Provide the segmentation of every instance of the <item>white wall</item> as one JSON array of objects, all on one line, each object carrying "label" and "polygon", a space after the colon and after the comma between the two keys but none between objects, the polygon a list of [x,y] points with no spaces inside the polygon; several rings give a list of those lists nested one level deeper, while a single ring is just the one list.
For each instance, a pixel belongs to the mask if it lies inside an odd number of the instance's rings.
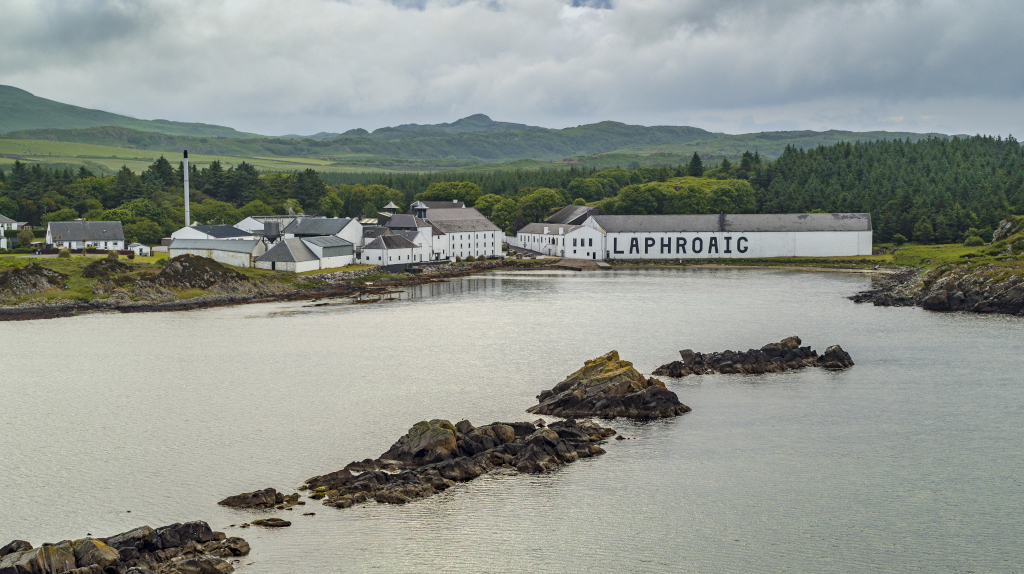
[{"label": "white wall", "polygon": [[363,226],[356,219],[352,219],[349,224],[338,233],[337,236],[350,242],[355,246],[359,246],[362,245],[363,237]]},{"label": "white wall", "polygon": [[187,249],[173,248],[168,250],[169,258],[173,258],[179,256],[188,254],[212,259],[221,263],[238,267],[249,267],[253,266],[252,255],[248,253],[231,252],[227,251],[203,249]]},{"label": "white wall", "polygon": [[321,259],[320,269],[329,269],[343,267],[354,263],[354,255],[346,255],[342,256],[328,257]]},{"label": "white wall", "polygon": [[645,232],[641,233],[607,233],[604,238],[604,252],[608,259],[681,259],[724,258],[813,257],[871,255],[871,232],[710,232],[688,233]]}]

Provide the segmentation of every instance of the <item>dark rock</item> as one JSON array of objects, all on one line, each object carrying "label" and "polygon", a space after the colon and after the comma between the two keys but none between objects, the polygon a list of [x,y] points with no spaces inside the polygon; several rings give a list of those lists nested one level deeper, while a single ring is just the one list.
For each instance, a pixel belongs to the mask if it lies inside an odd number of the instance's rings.
[{"label": "dark rock", "polygon": [[126,574],[155,574],[157,573],[147,568],[139,567],[132,567],[127,570]]},{"label": "dark rock", "polygon": [[109,546],[118,549],[125,547],[131,547],[141,549],[144,540],[152,536],[154,532],[149,526],[144,526],[107,538],[104,542]]},{"label": "dark rock", "polygon": [[29,542],[21,540],[15,540],[0,548],[0,558],[15,552],[21,552],[29,550],[33,548]]},{"label": "dark rock", "polygon": [[[368,459],[351,463],[342,471],[311,478],[302,486],[325,498],[325,505],[343,509],[370,500],[391,504],[402,504],[441,492],[460,482],[471,480],[496,468],[517,469],[523,472],[538,472],[605,452],[596,445],[616,432],[591,422],[562,421],[540,428],[530,423],[495,423],[477,428],[468,421],[460,421],[456,426],[445,420],[434,420],[417,424],[377,460]],[[517,431],[533,430],[527,435],[518,435]],[[451,449],[450,436],[455,439],[455,450]]]},{"label": "dark rock", "polygon": [[849,354],[842,349],[839,345],[834,345],[827,348],[824,354],[819,357],[816,362],[817,366],[831,370],[837,370],[847,368],[855,364]]},{"label": "dark rock", "polygon": [[252,523],[254,525],[274,528],[283,527],[287,527],[291,525],[291,522],[278,518],[269,518],[265,519],[254,520]]},{"label": "dark rock", "polygon": [[701,353],[690,350],[679,351],[685,361],[674,361],[656,369],[653,374],[660,376],[678,377],[716,373],[729,374],[759,374],[777,372],[814,366],[836,369],[852,366],[853,362],[848,355],[837,346],[831,348],[836,348],[841,355],[835,354],[824,362],[810,346],[801,346],[802,342],[799,337],[793,336],[776,343],[768,344],[759,349],[737,352],[728,350],[717,353]]},{"label": "dark rock", "polygon": [[604,418],[625,417],[635,419],[651,419],[677,416],[690,411],[689,407],[679,402],[678,397],[657,379],[644,377],[627,361],[621,361],[616,350],[588,362],[583,367],[553,388],[538,395],[539,404],[526,410],[531,413],[563,417],[581,417],[594,416]]},{"label": "dark rock", "polygon": [[0,297],[4,297],[24,295],[32,295],[57,288],[64,288],[67,275],[52,270],[33,262],[20,268],[0,273]]},{"label": "dark rock", "polygon": [[153,281],[156,285],[168,289],[208,289],[214,285],[220,283],[249,282],[248,278],[240,273],[208,258],[190,255],[184,255],[170,259]]},{"label": "dark rock", "polygon": [[184,560],[175,564],[174,569],[177,573],[184,574],[221,574],[231,572],[234,570],[230,564],[219,558],[213,557],[204,557]]},{"label": "dark rock", "polygon": [[278,502],[278,492],[272,488],[265,489],[231,496],[222,500],[217,504],[235,508],[273,508]]}]

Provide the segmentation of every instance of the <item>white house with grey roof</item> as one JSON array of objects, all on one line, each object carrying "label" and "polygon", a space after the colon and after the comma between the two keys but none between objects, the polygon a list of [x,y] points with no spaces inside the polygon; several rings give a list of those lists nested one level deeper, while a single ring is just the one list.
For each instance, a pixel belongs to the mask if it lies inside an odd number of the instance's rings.
[{"label": "white house with grey roof", "polygon": [[333,236],[341,238],[355,245],[362,245],[362,225],[358,220],[351,218],[298,217],[282,230],[285,238]]},{"label": "white house with grey roof", "polygon": [[263,269],[287,271],[298,273],[309,271],[342,267],[354,263],[354,245],[347,240],[334,236],[322,236],[318,237],[295,237],[282,239],[255,260],[255,267]]},{"label": "white house with grey roof", "polygon": [[257,239],[240,239],[234,240],[212,239],[173,239],[168,248],[168,258],[173,258],[184,255],[192,255],[209,258],[224,264],[239,267],[253,267],[256,259],[266,251],[265,243]]},{"label": "white house with grey roof", "polygon": [[261,234],[265,228],[265,223],[270,222],[275,222],[280,225],[280,229],[284,229],[296,219],[297,216],[277,215],[275,216],[249,216],[235,224],[234,227],[246,232],[250,235],[254,235]]},{"label": "white house with grey roof", "polygon": [[519,230],[513,243],[517,246],[551,256],[579,259],[603,259],[603,236],[597,229],[582,225],[561,224],[546,222],[528,224]]},{"label": "white house with grey roof", "polygon": [[601,246],[596,258],[613,259],[677,259],[861,256],[871,255],[872,247],[872,225],[869,213],[826,213],[818,214],[644,215],[598,215],[589,217],[583,224],[601,235]]},{"label": "white house with grey roof", "polygon": [[381,235],[362,248],[360,255],[359,263],[369,265],[389,266],[394,265],[405,265],[418,262],[416,256],[422,256],[417,245],[408,239],[400,235]]},{"label": "white house with grey roof", "polygon": [[45,243],[59,248],[82,249],[89,247],[105,250],[125,250],[125,241],[121,221],[84,221],[48,222]]}]

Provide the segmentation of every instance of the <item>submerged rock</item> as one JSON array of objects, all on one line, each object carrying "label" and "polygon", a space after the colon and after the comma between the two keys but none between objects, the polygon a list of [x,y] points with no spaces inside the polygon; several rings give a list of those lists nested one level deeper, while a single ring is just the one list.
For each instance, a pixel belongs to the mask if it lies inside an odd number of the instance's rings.
[{"label": "submerged rock", "polygon": [[236,508],[272,508],[284,501],[284,495],[278,492],[273,488],[266,488],[266,489],[240,494],[226,498],[217,503],[221,505]]},{"label": "submerged rock", "polygon": [[751,349],[747,351],[727,351],[705,354],[687,349],[680,351],[682,361],[674,361],[656,369],[653,374],[661,376],[678,377],[716,373],[729,374],[759,374],[777,372],[815,366],[833,370],[846,368],[854,365],[851,356],[836,344],[828,348],[825,355],[820,356],[809,346],[801,346],[802,341],[798,336],[791,336],[777,343],[770,343],[759,349]]},{"label": "submerged rock", "polygon": [[543,391],[538,397],[539,404],[526,410],[531,413],[563,417],[583,417],[592,416],[604,418],[624,417],[634,419],[651,419],[677,416],[689,412],[690,408],[679,401],[677,395],[666,388],[663,382],[653,378],[646,378],[635,369],[630,362],[620,360],[617,351],[611,351],[605,355],[586,362],[584,366],[550,390]]},{"label": "submerged rock", "polygon": [[15,541],[0,549],[0,574],[110,574],[114,573],[151,574],[228,573],[234,568],[222,558],[242,556],[249,553],[249,545],[240,538],[228,538],[222,533],[212,531],[206,522],[197,521],[183,524],[177,523],[155,529],[145,526],[106,538],[88,538],[43,545],[35,550],[25,541]]},{"label": "submerged rock", "polygon": [[616,432],[590,421],[563,421],[539,428],[533,423],[495,423],[477,428],[466,419],[454,425],[446,420],[437,419],[417,423],[386,452],[379,458],[353,462],[340,471],[308,479],[303,488],[313,491],[312,498],[325,498],[324,505],[341,508],[372,500],[383,503],[400,504],[432,495],[496,469],[523,472],[541,472],[585,458],[605,453],[599,444]]},{"label": "submerged rock", "polygon": [[254,525],[275,528],[286,527],[291,526],[291,522],[289,521],[278,518],[269,518],[265,519],[254,520],[252,523]]}]

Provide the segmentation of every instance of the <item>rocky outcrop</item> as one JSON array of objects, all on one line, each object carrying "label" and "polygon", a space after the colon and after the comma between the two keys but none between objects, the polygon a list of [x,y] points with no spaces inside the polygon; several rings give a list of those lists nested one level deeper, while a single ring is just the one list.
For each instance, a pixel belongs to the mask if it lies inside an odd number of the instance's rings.
[{"label": "rocky outcrop", "polygon": [[163,270],[152,280],[156,285],[169,289],[207,289],[219,283],[248,282],[248,277],[209,258],[190,255],[184,255],[169,259]]},{"label": "rocky outcrop", "polygon": [[26,541],[15,541],[0,549],[0,574],[153,574],[215,574],[232,572],[234,568],[226,559],[247,555],[251,549],[244,539],[233,537],[229,538],[220,532],[213,532],[206,522],[197,521],[183,524],[177,523],[155,529],[145,526],[107,538],[88,538],[43,545],[35,550]]},{"label": "rocky outcrop", "polygon": [[38,294],[51,289],[64,287],[68,276],[35,263],[30,263],[20,268],[0,272],[0,297],[7,297]]},{"label": "rocky outcrop", "polygon": [[802,340],[794,335],[779,342],[766,345],[759,349],[751,349],[747,351],[727,351],[705,354],[687,349],[680,351],[681,359],[661,366],[653,373],[660,376],[679,377],[717,373],[728,374],[758,374],[778,372],[809,367],[819,367],[831,370],[843,369],[854,365],[851,357],[838,345],[828,347],[824,355],[820,355],[809,346],[801,346]]},{"label": "rocky outcrop", "polygon": [[300,496],[297,492],[291,495],[285,495],[271,488],[261,490],[237,495],[226,498],[217,503],[221,505],[236,508],[266,509],[275,508],[282,509],[304,503],[299,501]]},{"label": "rocky outcrop", "polygon": [[994,313],[1024,316],[1024,274],[1019,267],[993,264],[974,265],[965,263],[960,265],[949,265],[940,267],[928,272],[908,271],[900,274],[873,279],[872,289],[854,295],[849,298],[857,303],[871,303],[877,306],[918,306],[931,311],[960,311],[978,313]]},{"label": "rocky outcrop", "polygon": [[615,350],[600,357],[586,362],[584,366],[550,390],[544,391],[537,397],[539,404],[526,410],[531,413],[563,417],[583,417],[651,419],[677,416],[692,410],[679,401],[677,395],[666,388],[663,382],[653,378],[646,378],[635,369],[630,362],[621,360]]},{"label": "rocky outcrop", "polygon": [[616,432],[590,421],[563,421],[544,426],[543,420],[536,423],[498,423],[477,427],[465,420],[454,425],[446,420],[435,419],[418,423],[379,458],[353,462],[343,469],[326,475],[310,478],[302,488],[312,491],[312,498],[324,499],[324,505],[341,508],[372,500],[383,503],[400,504],[441,492],[457,483],[470,480],[495,469],[532,473],[541,472],[585,458],[603,454],[604,450],[598,445]]}]

